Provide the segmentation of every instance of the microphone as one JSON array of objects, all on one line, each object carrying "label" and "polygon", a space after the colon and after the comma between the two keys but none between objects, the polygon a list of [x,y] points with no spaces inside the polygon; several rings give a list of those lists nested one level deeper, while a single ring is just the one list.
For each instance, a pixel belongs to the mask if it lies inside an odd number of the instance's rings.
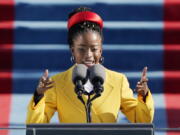
[{"label": "microphone", "polygon": [[106,77],[105,72],[105,68],[100,64],[95,64],[95,65],[89,68],[90,73],[90,77],[89,77],[91,82],[94,86],[94,90],[97,95],[100,96],[104,89],[103,86],[104,81]]},{"label": "microphone", "polygon": [[75,86],[75,91],[78,96],[81,96],[83,94],[84,90],[84,86],[83,86],[87,81],[87,68],[88,70],[87,66],[86,66],[83,64],[77,64],[74,68],[72,74],[72,80]]}]

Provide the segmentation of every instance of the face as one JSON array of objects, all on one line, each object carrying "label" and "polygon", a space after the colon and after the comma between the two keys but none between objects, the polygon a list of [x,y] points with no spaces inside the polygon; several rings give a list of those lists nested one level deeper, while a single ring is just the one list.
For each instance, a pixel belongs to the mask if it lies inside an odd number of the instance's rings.
[{"label": "face", "polygon": [[71,50],[74,57],[77,64],[84,64],[89,67],[93,66],[94,64],[98,64],[102,54],[102,40],[100,36],[97,32],[92,31],[88,31],[81,34],[77,35],[73,41],[73,44]]}]

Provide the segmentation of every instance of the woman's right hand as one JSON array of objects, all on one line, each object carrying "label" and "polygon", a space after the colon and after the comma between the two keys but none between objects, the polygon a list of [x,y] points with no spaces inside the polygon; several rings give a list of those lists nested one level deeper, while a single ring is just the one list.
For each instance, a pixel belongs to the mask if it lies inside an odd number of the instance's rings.
[{"label": "woman's right hand", "polygon": [[38,95],[43,95],[45,92],[46,91],[51,88],[55,86],[52,85],[54,85],[54,81],[52,81],[52,79],[48,77],[48,69],[46,69],[42,77],[40,78],[39,83],[36,90]]}]

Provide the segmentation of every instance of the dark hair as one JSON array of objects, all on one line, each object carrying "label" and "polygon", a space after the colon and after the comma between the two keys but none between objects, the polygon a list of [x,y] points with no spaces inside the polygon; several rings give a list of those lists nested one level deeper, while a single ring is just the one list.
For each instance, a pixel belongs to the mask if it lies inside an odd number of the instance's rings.
[{"label": "dark hair", "polygon": [[[90,30],[97,32],[101,36],[102,42],[103,40],[103,34],[102,30],[98,24],[94,22],[88,21],[83,21],[85,22],[81,22],[74,25],[68,30],[68,43],[70,48],[72,47],[73,43],[73,39],[78,35],[84,33],[82,32],[86,32]],[[75,14],[79,12],[86,11],[91,11],[91,9],[87,7],[80,7],[74,10],[74,11],[70,13],[68,19],[69,19]]]}]

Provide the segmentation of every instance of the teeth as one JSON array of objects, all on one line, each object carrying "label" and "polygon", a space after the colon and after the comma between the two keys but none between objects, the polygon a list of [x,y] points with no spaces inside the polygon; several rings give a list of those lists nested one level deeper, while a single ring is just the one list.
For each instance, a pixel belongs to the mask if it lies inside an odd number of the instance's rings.
[{"label": "teeth", "polygon": [[91,62],[92,64],[92,61],[85,61],[85,63],[90,63]]}]

